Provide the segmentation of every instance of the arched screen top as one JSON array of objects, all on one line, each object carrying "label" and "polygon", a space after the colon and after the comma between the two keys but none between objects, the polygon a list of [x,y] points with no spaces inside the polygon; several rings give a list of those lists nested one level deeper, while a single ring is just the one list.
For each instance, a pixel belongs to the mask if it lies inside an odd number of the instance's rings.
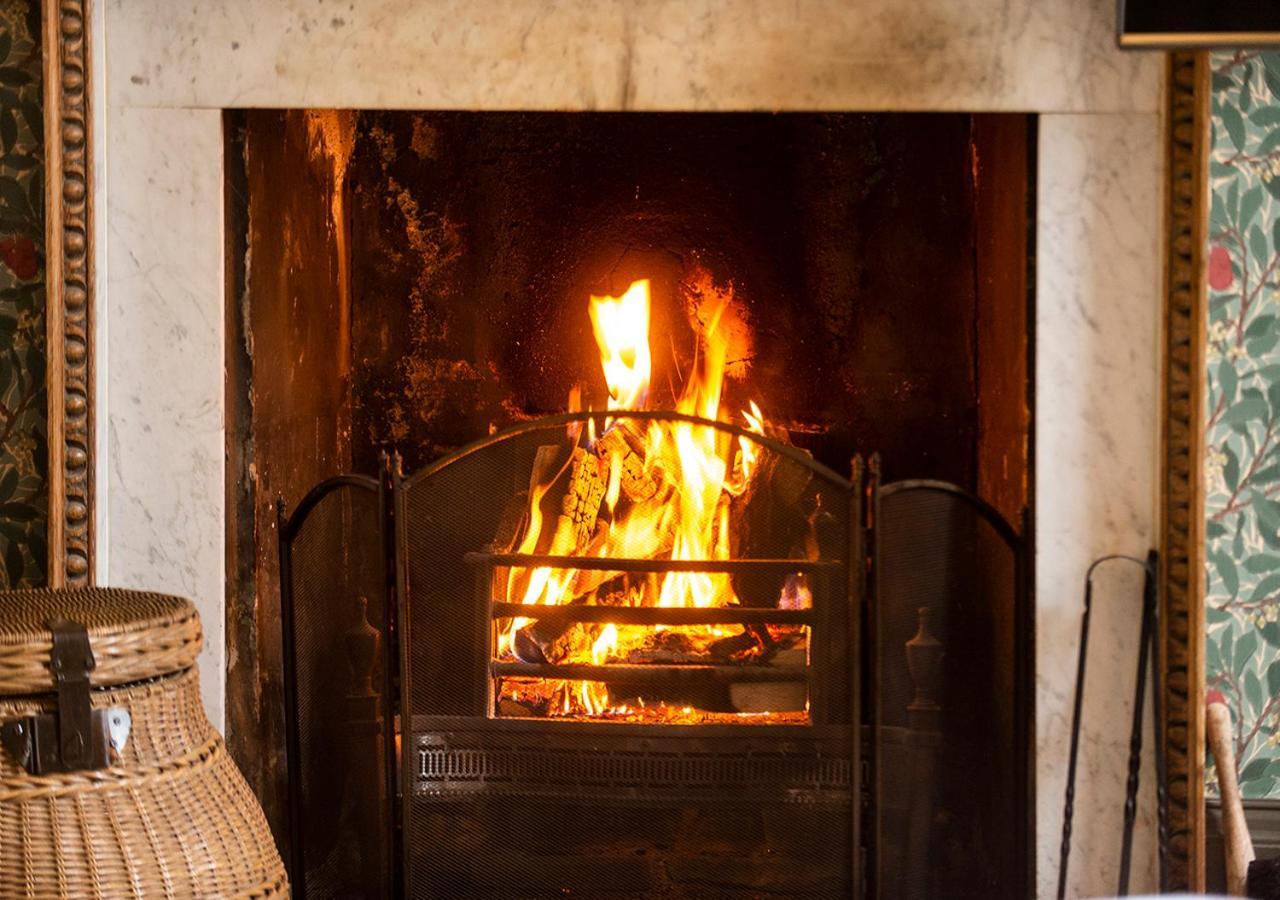
[{"label": "arched screen top", "polygon": [[598,411],[571,412],[538,418],[509,427],[465,446],[426,466],[404,480],[405,487],[412,487],[415,481],[429,477],[474,454],[511,440],[539,432],[565,431],[575,425],[585,429],[592,423],[599,434],[604,432],[606,420],[628,420],[638,422],[658,422],[683,423],[715,430],[728,436],[742,438],[756,443],[810,469],[833,487],[849,490],[852,485],[849,480],[815,459],[803,449],[735,423],[708,419],[673,411],[655,410],[619,410],[610,412]]},{"label": "arched screen top", "polygon": [[749,422],[747,427],[670,412],[569,413],[524,423],[470,445],[405,479],[397,492],[399,537],[404,564],[411,705],[419,714],[549,718],[615,718],[626,722],[768,724],[849,721],[847,679],[810,689],[812,660],[842,651],[849,614],[845,568],[850,557],[850,483],[787,441],[766,422]]},{"label": "arched screen top", "polygon": [[992,505],[976,495],[953,483],[929,479],[910,479],[883,485],[878,492],[881,499],[892,497],[898,494],[919,492],[944,495],[955,502],[968,507],[993,528],[1002,540],[1012,548],[1017,549],[1021,547],[1023,539],[1012,524]]}]

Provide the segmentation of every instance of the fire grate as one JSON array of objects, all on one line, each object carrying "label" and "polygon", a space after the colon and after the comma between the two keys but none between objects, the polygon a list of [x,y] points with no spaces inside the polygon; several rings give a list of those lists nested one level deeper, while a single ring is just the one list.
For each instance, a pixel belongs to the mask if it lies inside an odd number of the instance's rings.
[{"label": "fire grate", "polygon": [[[814,671],[824,672],[832,665],[828,657],[837,642],[831,638],[836,626],[828,613],[833,602],[829,579],[840,574],[846,564],[840,560],[742,559],[730,560],[688,560],[562,557],[536,554],[473,552],[464,555],[464,561],[477,571],[477,610],[488,609],[478,629],[484,667],[481,677],[489,684],[485,710],[492,715],[497,680],[507,676],[596,681],[622,681],[635,685],[659,686],[801,682],[815,705],[814,721],[829,722],[833,712],[825,707],[827,696]],[[493,623],[516,617],[547,623],[604,623],[618,625],[802,625],[812,634],[812,659],[804,665],[627,664],[556,664],[493,660]],[[803,574],[813,579],[819,601],[814,608],[796,609],[734,607],[646,607],[520,604],[493,600],[489,590],[500,567],[529,568],[541,566],[571,571],[595,570],[610,573],[641,573],[664,574],[673,572]]]},{"label": "fire grate", "polygon": [[771,728],[769,738],[742,736],[743,729],[731,726],[702,726],[693,734],[677,725],[666,735],[633,726],[475,719],[471,717],[429,717],[416,726],[414,797],[423,800],[453,801],[486,796],[545,798],[637,805],[688,803],[756,806],[763,803],[791,803],[848,806],[853,791],[849,728]]}]

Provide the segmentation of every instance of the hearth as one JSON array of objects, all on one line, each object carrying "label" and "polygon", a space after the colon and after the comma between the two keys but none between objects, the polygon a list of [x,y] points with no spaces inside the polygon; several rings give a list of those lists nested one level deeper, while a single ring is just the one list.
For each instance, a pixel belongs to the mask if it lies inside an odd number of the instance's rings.
[{"label": "hearth", "polygon": [[[315,894],[403,892],[415,896],[749,897],[1025,894],[1030,883],[1031,621],[1028,581],[1028,117],[1014,116],[565,115],[314,111],[246,114],[227,129],[245,171],[229,171],[229,194],[248,199],[231,237],[243,245],[233,317],[244,339],[232,355],[230,393],[247,398],[232,460],[245,466],[232,572],[261,604],[279,588],[283,627],[281,724],[262,723],[263,746],[289,747],[289,798],[273,819],[289,836],[292,881]],[[253,612],[245,643],[270,646],[271,620]],[[265,669],[253,689],[277,690]]]}]

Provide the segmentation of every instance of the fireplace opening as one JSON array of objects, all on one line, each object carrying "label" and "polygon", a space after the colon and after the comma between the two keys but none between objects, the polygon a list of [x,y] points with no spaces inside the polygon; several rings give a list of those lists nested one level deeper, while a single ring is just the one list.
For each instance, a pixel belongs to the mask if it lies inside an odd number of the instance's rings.
[{"label": "fireplace opening", "polygon": [[[1030,506],[1029,229],[1034,118],[1020,115],[598,114],[307,111],[228,112],[229,356],[228,710],[232,745],[308,885],[396,885],[416,895],[577,896],[927,896],[945,883],[959,897],[1029,886],[1030,656],[1027,513]],[[293,816],[283,751],[293,746]]]}]

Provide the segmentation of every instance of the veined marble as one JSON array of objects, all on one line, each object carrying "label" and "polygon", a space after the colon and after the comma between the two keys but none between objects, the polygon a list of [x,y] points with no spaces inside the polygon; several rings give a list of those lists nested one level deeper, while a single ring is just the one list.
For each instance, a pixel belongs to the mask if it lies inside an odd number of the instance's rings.
[{"label": "veined marble", "polygon": [[107,413],[98,426],[106,428],[107,475],[97,488],[110,527],[107,550],[108,584],[178,593],[194,599],[201,615],[205,642],[199,660],[203,698],[212,720],[222,726],[226,660],[224,633],[225,536],[223,523],[225,471],[223,317],[222,142],[220,114],[213,110],[112,109],[107,156],[110,205],[107,211],[107,233],[98,240],[107,247],[106,296],[99,299],[99,321],[107,321]]},{"label": "veined marble", "polygon": [[[1143,559],[1155,540],[1160,304],[1159,296],[1162,213],[1160,116],[1151,115],[1045,116],[1040,119],[1037,245],[1036,377],[1037,809],[1040,896],[1054,895],[1084,577],[1090,561],[1108,553],[1127,553]],[[1141,580],[1130,565],[1110,562],[1097,575],[1077,788],[1070,896],[1113,894],[1116,886],[1141,603]],[[1144,742],[1144,786],[1131,887],[1136,894],[1155,887],[1153,740],[1149,732]]]},{"label": "veined marble", "polygon": [[1079,112],[1151,111],[1158,102],[1163,71],[1157,56],[1115,50],[1115,0],[862,0],[486,0],[381,0],[377,2],[134,0],[109,0],[108,33],[127,37],[126,50],[107,56],[110,102],[130,106],[552,109],[817,110],[1025,110]]},{"label": "veined marble", "polygon": [[[99,265],[107,286],[98,322],[107,408],[98,523],[108,583],[182,591],[195,597],[205,620],[207,646],[201,665],[207,707],[219,726],[223,718],[224,521],[222,140],[219,108],[252,106],[530,109],[1013,110],[1040,112],[1036,324],[1038,884],[1041,895],[1053,895],[1082,579],[1089,560],[1106,552],[1144,553],[1154,539],[1161,230],[1161,55],[1115,50],[1113,0],[868,0],[562,2],[423,0],[219,0],[109,0],[93,53],[105,63],[106,184],[100,184]],[[1078,782],[1072,894],[1114,891],[1137,632],[1137,582],[1117,569],[1099,578],[1085,742]],[[1155,886],[1150,794],[1146,795],[1132,889]],[[1153,785],[1149,758],[1143,786]]]}]

